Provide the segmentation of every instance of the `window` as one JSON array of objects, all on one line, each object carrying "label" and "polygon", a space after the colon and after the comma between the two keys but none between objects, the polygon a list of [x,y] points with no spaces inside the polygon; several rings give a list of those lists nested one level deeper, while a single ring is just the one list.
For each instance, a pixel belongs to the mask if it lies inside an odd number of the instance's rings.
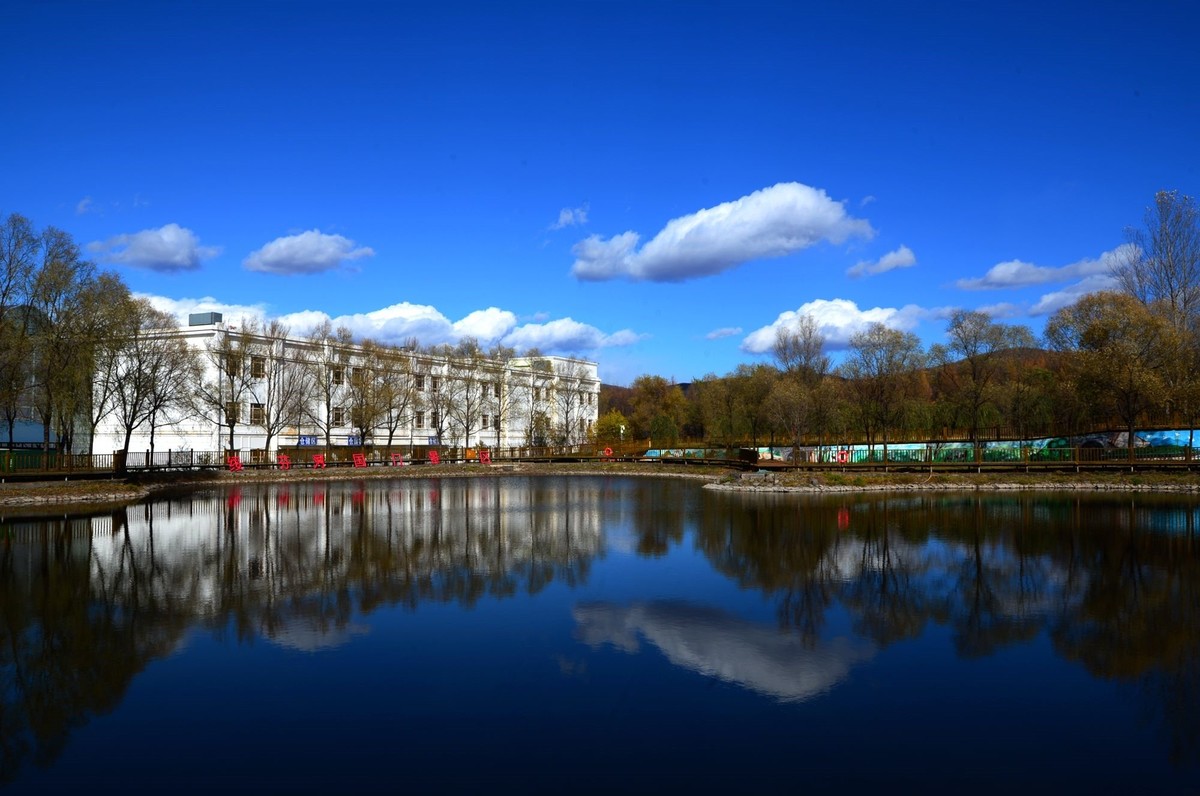
[{"label": "window", "polygon": [[439,389],[439,378],[435,376],[431,376],[431,390],[436,393]]},{"label": "window", "polygon": [[227,424],[233,425],[239,422],[239,404],[236,402],[227,402],[225,408]]},{"label": "window", "polygon": [[260,403],[252,403],[250,409],[250,423],[257,425],[265,425],[266,421],[265,410],[264,405]]},{"label": "window", "polygon": [[264,378],[266,370],[266,360],[264,356],[256,356],[251,356],[251,374],[252,378]]},{"label": "window", "polygon": [[424,411],[416,411],[415,416],[415,427],[420,428],[424,427]]},{"label": "window", "polygon": [[488,398],[489,385],[485,382],[481,387],[481,397],[485,399]]},{"label": "window", "polygon": [[440,418],[438,410],[431,411],[431,416],[430,427],[436,429],[439,425],[439,420]]},{"label": "window", "polygon": [[485,429],[489,428],[489,414],[483,414],[482,419],[481,428]]},{"label": "window", "polygon": [[496,431],[500,429],[500,419],[498,415],[493,415],[493,427]]},{"label": "window", "polygon": [[594,405],[593,404],[594,398],[594,394],[588,392],[587,397],[587,402],[588,406]]},{"label": "window", "polygon": [[332,412],[331,425],[340,427],[345,425],[345,410],[341,407],[333,407]]},{"label": "window", "polygon": [[425,387],[425,380],[423,375],[419,375],[415,377],[416,391],[424,391]]},{"label": "window", "polygon": [[534,390],[534,401],[541,401],[541,388],[535,387]]},{"label": "window", "polygon": [[500,382],[496,382],[493,386],[494,392],[495,397],[499,399],[501,396],[501,386]]},{"label": "window", "polygon": [[225,359],[226,369],[227,373],[231,375],[240,375],[242,368],[242,357],[238,354],[228,354]]},{"label": "window", "polygon": [[336,386],[344,384],[344,369],[339,366],[330,368],[331,379],[331,383]]}]

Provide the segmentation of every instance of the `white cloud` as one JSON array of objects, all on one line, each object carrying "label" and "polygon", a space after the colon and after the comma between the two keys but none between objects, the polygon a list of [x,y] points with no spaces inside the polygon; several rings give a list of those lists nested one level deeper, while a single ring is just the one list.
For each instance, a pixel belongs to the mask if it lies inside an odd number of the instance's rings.
[{"label": "white cloud", "polygon": [[819,330],[826,340],[826,347],[830,349],[844,348],[854,333],[864,330],[874,323],[881,323],[889,327],[904,331],[912,331],[921,320],[943,314],[941,310],[929,310],[911,304],[901,308],[886,308],[860,309],[855,302],[844,299],[823,300],[819,299],[806,303],[796,310],[782,312],[774,322],[751,333],[742,342],[741,351],[758,354],[769,352],[775,342],[777,329],[795,329],[802,316],[811,315],[816,322]]},{"label": "white cloud", "polygon": [[82,215],[93,211],[93,200],[91,196],[86,196],[77,203],[75,210],[77,215]]},{"label": "white cloud", "polygon": [[212,258],[220,253],[220,247],[201,246],[198,237],[190,230],[172,222],[157,229],[148,229],[136,233],[118,235],[102,242],[91,242],[87,248],[101,259],[107,262],[138,267],[161,272],[174,272],[200,269],[202,260]]},{"label": "white cloud", "polygon": [[307,310],[280,315],[272,315],[264,305],[240,305],[223,303],[211,297],[174,299],[139,293],[157,308],[174,316],[181,325],[187,325],[189,314],[201,312],[221,312],[227,325],[239,325],[247,318],[259,323],[276,318],[298,336],[304,335],[325,321],[335,327],[346,326],[357,339],[369,338],[384,343],[401,343],[415,337],[422,345],[455,344],[465,337],[474,337],[484,346],[499,343],[521,350],[536,347],[545,353],[577,354],[604,348],[627,346],[637,343],[645,337],[627,329],[607,335],[595,327],[567,318],[518,326],[515,313],[493,307],[472,312],[458,321],[452,321],[435,307],[404,302],[368,312],[335,316],[319,311]]},{"label": "white cloud", "polygon": [[355,242],[337,234],[326,234],[314,229],[299,234],[277,238],[251,254],[242,263],[247,270],[286,275],[319,273],[337,268],[345,262],[375,255],[370,247],[356,247]]},{"label": "white cloud", "polygon": [[984,313],[994,319],[1003,319],[1021,317],[1028,315],[1028,311],[1020,305],[1009,302],[1002,302],[1000,303],[980,306],[975,309],[978,311]]},{"label": "white cloud", "polygon": [[710,340],[715,340],[738,335],[743,331],[742,327],[724,327],[712,331],[705,335],[705,339]]},{"label": "white cloud", "polygon": [[1103,253],[1096,259],[1087,258],[1065,266],[1057,267],[1040,266],[1019,260],[1006,261],[993,266],[981,277],[959,279],[955,286],[965,290],[978,290],[1016,288],[1109,275],[1114,267],[1138,251],[1132,244],[1123,244],[1115,249]]},{"label": "white cloud", "polygon": [[503,338],[502,343],[518,350],[537,348],[544,352],[577,353],[612,347],[633,345],[644,337],[628,329],[607,335],[595,327],[578,322],[570,318],[564,318],[542,323],[531,323],[515,328]]},{"label": "white cloud", "polygon": [[911,267],[916,264],[915,254],[907,246],[901,245],[899,249],[887,253],[876,262],[866,261],[861,261],[847,270],[846,274],[852,278],[880,274],[894,269]]},{"label": "white cloud", "polygon": [[463,337],[471,337],[481,340],[497,340],[501,338],[516,325],[516,316],[511,312],[492,307],[483,310],[474,311],[453,324],[454,333]]},{"label": "white cloud", "polygon": [[587,219],[588,207],[585,205],[577,208],[564,208],[560,210],[559,216],[556,222],[550,226],[550,230],[557,230],[572,226],[580,226],[587,223]]},{"label": "white cloud", "polygon": [[639,249],[640,234],[630,231],[605,239],[595,234],[578,243],[573,249],[576,259],[571,272],[580,280],[626,279],[674,282],[715,274],[757,259],[785,256],[825,241],[840,243],[852,236],[869,237],[875,233],[867,221],[848,216],[842,203],[830,199],[824,191],[797,183],[781,183],[732,201],[669,221],[655,237]]},{"label": "white cloud", "polygon": [[174,299],[156,295],[140,293],[133,293],[135,298],[146,299],[156,309],[175,317],[181,326],[187,326],[190,313],[218,312],[222,314],[224,322],[231,325],[239,325],[249,319],[259,323],[268,316],[265,305],[244,305],[224,303],[212,297]]},{"label": "white cloud", "polygon": [[1045,294],[1030,308],[1029,315],[1035,316],[1048,315],[1065,306],[1072,304],[1081,297],[1089,293],[1105,290],[1112,289],[1116,286],[1116,280],[1108,274],[1098,274],[1086,278],[1061,290]]}]

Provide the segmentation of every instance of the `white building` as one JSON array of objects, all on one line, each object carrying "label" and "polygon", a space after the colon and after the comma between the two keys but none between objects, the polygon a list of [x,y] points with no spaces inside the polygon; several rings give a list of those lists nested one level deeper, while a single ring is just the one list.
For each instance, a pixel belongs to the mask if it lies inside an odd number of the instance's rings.
[{"label": "white building", "polygon": [[358,343],[332,335],[322,340],[286,337],[261,329],[226,327],[219,313],[192,315],[190,325],[150,339],[184,341],[194,364],[174,397],[139,415],[128,398],[99,394],[102,380],[97,376],[97,402],[111,408],[94,431],[93,449],[97,454],[122,450],[129,430],[129,451],[238,452],[245,461],[270,461],[277,452],[316,453],[331,448],[364,449],[381,458],[391,452],[409,455],[434,446],[456,448],[505,448],[579,445],[587,441],[598,414],[600,380],[596,362],[556,356],[521,357],[498,362],[472,350],[437,353]]}]

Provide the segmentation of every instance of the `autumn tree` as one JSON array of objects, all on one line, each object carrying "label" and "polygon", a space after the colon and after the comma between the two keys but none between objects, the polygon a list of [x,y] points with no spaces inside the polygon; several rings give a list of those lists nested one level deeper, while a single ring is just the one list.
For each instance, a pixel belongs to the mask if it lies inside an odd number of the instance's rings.
[{"label": "autumn tree", "polygon": [[32,279],[29,296],[29,308],[36,318],[29,340],[30,387],[33,406],[43,425],[43,450],[49,452],[53,430],[57,431],[59,448],[69,448],[77,418],[87,417],[90,404],[93,355],[96,344],[108,334],[108,308],[127,294],[127,289],[114,275],[98,272],[93,263],[83,260],[78,247],[66,232],[50,227],[38,238],[41,261]]},{"label": "autumn tree", "polygon": [[22,406],[28,398],[27,390],[31,372],[29,350],[35,319],[29,305],[33,277],[40,253],[39,236],[28,219],[17,214],[11,214],[0,226],[0,411],[3,415],[8,431],[8,446],[12,446],[15,424]]},{"label": "autumn tree", "polygon": [[1175,191],[1159,191],[1152,206],[1146,210],[1142,228],[1131,228],[1126,231],[1128,244],[1120,249],[1113,271],[1120,289],[1168,322],[1178,339],[1179,349],[1165,371],[1169,404],[1192,429],[1200,417],[1200,213],[1193,198]]},{"label": "autumn tree", "polygon": [[996,388],[1007,364],[1006,352],[1034,346],[1033,334],[1025,326],[1012,326],[995,322],[986,312],[959,310],[952,315],[947,328],[948,343],[934,345],[930,351],[930,358],[937,367],[937,375],[942,384],[944,397],[958,408],[966,424],[970,440],[977,450],[981,444],[980,429],[985,413],[989,408],[996,414]]},{"label": "autumn tree", "polygon": [[815,392],[830,371],[830,358],[824,353],[825,339],[812,315],[803,315],[792,328],[778,328],[772,351],[781,372],[781,377],[772,385],[767,401],[771,413],[789,434],[796,449],[800,448],[802,435],[811,427],[818,410]]},{"label": "autumn tree", "polygon": [[1092,399],[1102,411],[1121,420],[1128,434],[1128,444],[1132,453],[1138,421],[1165,399],[1169,366],[1178,353],[1178,337],[1167,319],[1153,312],[1134,297],[1124,293],[1105,291],[1085,295],[1073,304],[1056,312],[1047,323],[1045,337],[1052,348],[1070,355],[1070,362],[1080,390]]},{"label": "autumn tree", "polygon": [[853,398],[861,426],[873,446],[876,433],[882,437],[883,457],[887,461],[890,431],[900,423],[905,402],[913,390],[915,372],[924,362],[919,340],[915,335],[890,328],[880,323],[873,323],[867,329],[853,334],[850,339],[848,355],[841,369]]},{"label": "autumn tree", "polygon": [[651,444],[676,441],[686,418],[687,402],[680,387],[660,376],[641,375],[632,382],[632,399],[633,413],[630,419],[633,427],[631,436],[650,439]]}]

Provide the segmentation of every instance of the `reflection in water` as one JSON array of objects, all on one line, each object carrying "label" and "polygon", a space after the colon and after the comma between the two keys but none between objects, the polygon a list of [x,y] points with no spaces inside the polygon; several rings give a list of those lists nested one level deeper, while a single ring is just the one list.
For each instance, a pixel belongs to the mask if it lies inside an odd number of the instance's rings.
[{"label": "reflection in water", "polygon": [[188,629],[198,624],[223,637],[232,631],[240,641],[264,637],[289,648],[314,651],[346,643],[365,629],[352,619],[387,604],[415,608],[424,601],[472,606],[482,598],[537,593],[557,579],[574,586],[587,580],[591,559],[602,552],[601,484],[583,479],[508,479],[450,479],[397,484],[340,482],[234,488],[224,493],[200,493],[101,515],[63,519],[0,522],[0,666],[4,696],[0,709],[0,783],[10,780],[27,757],[46,764],[58,756],[71,729],[118,705],[132,678],[152,660],[172,653]]},{"label": "reflection in water", "polygon": [[930,625],[948,626],[960,657],[983,657],[1046,633],[1060,657],[1081,663],[1092,676],[1135,684],[1147,716],[1154,717],[1170,745],[1173,761],[1200,759],[1200,510],[1190,498],[1158,495],[907,494],[821,499],[768,498],[707,493],[696,543],[717,567],[744,587],[759,589],[776,599],[780,623],[815,641],[833,601],[850,610],[856,631],[882,647],[921,636]]},{"label": "reflection in water", "polygon": [[854,663],[871,657],[874,646],[842,637],[828,642],[809,645],[797,637],[735,617],[720,610],[677,601],[657,601],[627,606],[596,603],[579,604],[573,611],[580,638],[593,647],[606,643],[628,652],[638,651],[638,633],[659,648],[673,664],[738,685],[783,701],[801,701],[824,692],[844,678]]},{"label": "reflection in water", "polygon": [[[635,650],[641,636],[675,664],[783,701],[806,701],[840,683],[838,695],[855,687],[844,679],[855,664],[887,676],[885,648],[905,644],[950,670],[930,636],[951,638],[951,655],[972,660],[1040,640],[1086,675],[1127,683],[1175,761],[1196,761],[1200,751],[1200,509],[1190,499],[1149,496],[910,494],[825,498],[719,494],[679,480],[516,478],[282,484],[197,494],[96,516],[0,522],[0,783],[11,781],[28,761],[53,764],[74,729],[119,706],[132,680],[153,660],[172,654],[195,626],[229,641],[264,639],[312,653],[350,642],[372,623],[365,618],[381,607],[415,610],[430,602],[470,609],[485,600],[539,594],[540,615],[530,600],[506,604],[520,623],[543,623],[562,595],[546,589],[551,583],[601,593],[572,595],[577,632],[587,643]],[[621,583],[622,555],[603,561],[609,536],[632,540],[626,551],[657,560],[694,548],[733,584],[765,594],[775,607],[778,629],[747,622],[699,596],[692,602],[640,602],[636,593],[615,604],[588,577],[601,564],[611,583]],[[830,640],[832,616],[847,617],[858,640]]]}]

